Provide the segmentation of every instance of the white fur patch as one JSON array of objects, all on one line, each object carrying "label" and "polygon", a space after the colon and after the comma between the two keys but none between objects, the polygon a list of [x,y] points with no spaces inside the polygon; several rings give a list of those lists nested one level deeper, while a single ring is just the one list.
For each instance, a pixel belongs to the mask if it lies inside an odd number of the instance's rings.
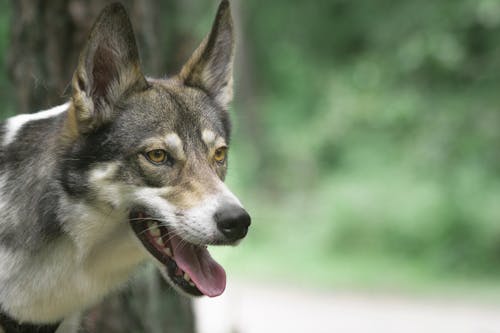
[{"label": "white fur patch", "polygon": [[180,159],[184,159],[185,157],[182,141],[179,136],[175,133],[170,133],[166,135],[165,140],[166,145],[175,152],[176,156]]},{"label": "white fur patch", "polygon": [[174,133],[169,133],[165,138],[165,143],[166,141],[167,145],[172,146],[178,149],[182,149],[182,142],[178,135]]},{"label": "white fur patch", "polygon": [[54,117],[66,111],[69,106],[69,102],[50,109],[42,111],[32,114],[23,114],[9,118],[5,125],[5,133],[3,143],[4,146],[6,146],[13,142],[19,130],[28,122],[33,121]]},{"label": "white fur patch", "polygon": [[214,132],[210,130],[206,129],[202,131],[202,138],[205,143],[207,146],[211,146],[214,144],[216,136]]},{"label": "white fur patch", "polygon": [[216,135],[217,134],[212,131],[207,129],[204,129],[202,133],[202,138],[205,143],[207,147],[211,147],[215,146],[216,148],[227,145],[226,144],[225,139],[221,137]]},{"label": "white fur patch", "polygon": [[217,194],[207,197],[194,207],[184,211],[184,217],[182,220],[176,219],[171,221],[170,224],[181,237],[190,242],[196,244],[206,244],[219,238],[220,233],[217,228],[217,225],[214,219],[214,215],[218,209],[227,204],[234,204],[243,207],[241,203],[231,191],[227,187],[224,183],[219,182]]}]

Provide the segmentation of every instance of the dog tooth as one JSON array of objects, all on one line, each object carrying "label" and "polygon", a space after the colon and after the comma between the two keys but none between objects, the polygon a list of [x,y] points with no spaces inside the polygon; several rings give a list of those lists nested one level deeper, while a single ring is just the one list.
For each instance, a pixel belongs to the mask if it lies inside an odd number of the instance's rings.
[{"label": "dog tooth", "polygon": [[195,284],[191,281],[189,281],[189,285],[195,287]]},{"label": "dog tooth", "polygon": [[170,248],[166,247],[165,246],[164,251],[169,257],[172,257],[172,254]]},{"label": "dog tooth", "polygon": [[161,235],[160,231],[155,225],[149,230],[152,236],[155,237],[160,237]]},{"label": "dog tooth", "polygon": [[165,247],[165,245],[161,236],[161,235],[157,237],[156,238],[156,242],[163,247]]},{"label": "dog tooth", "polygon": [[183,278],[187,281],[189,282],[190,280],[190,276],[186,273],[185,272]]}]

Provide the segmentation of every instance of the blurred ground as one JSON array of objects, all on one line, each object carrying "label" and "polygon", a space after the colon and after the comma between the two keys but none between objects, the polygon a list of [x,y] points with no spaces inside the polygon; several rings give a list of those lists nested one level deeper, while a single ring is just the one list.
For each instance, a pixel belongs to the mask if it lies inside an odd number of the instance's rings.
[{"label": "blurred ground", "polygon": [[275,332],[300,333],[308,332],[321,333],[378,332],[391,333],[443,332],[466,333],[479,332],[486,333],[500,332],[500,303],[491,303],[464,298],[438,297],[425,298],[417,296],[401,295],[389,295],[365,292],[325,292],[273,285],[248,284],[240,282],[229,285],[223,296],[215,299],[202,298],[195,303],[198,333],[260,333]]}]

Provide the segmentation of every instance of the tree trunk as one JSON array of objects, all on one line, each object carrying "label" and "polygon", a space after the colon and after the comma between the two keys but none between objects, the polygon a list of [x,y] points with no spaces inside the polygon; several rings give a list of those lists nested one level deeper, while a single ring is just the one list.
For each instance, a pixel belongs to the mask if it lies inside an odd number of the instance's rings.
[{"label": "tree trunk", "polygon": [[[10,78],[14,84],[17,103],[17,112],[28,113],[60,104],[69,99],[70,93],[69,83],[76,65],[79,53],[86,39],[92,24],[101,9],[111,1],[83,0],[12,0],[13,19],[11,25],[11,43],[7,57]],[[105,301],[91,309],[83,316],[81,327],[87,332],[108,332],[187,333],[194,332],[194,322],[192,309],[189,301],[177,295],[164,281],[156,270],[149,268],[130,284],[126,290],[109,297]],[[135,31],[145,72],[163,76],[161,70],[166,64],[179,66],[180,53],[186,57],[186,52],[182,51],[176,54],[172,54],[173,47],[169,47],[172,42],[178,43],[180,38],[173,35],[159,36],[157,32],[179,32],[166,25],[174,20],[163,20],[163,15],[174,19],[176,7],[174,0],[160,2],[151,0],[124,0],[124,4],[128,9]],[[170,58],[165,55],[165,50],[169,50]],[[183,50],[182,45],[176,49]]]}]

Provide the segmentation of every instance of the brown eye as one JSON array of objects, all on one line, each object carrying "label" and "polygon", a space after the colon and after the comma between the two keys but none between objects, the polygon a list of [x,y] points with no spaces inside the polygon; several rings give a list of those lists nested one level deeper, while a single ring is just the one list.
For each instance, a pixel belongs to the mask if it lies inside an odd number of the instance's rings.
[{"label": "brown eye", "polygon": [[168,158],[167,159],[168,155],[166,151],[161,149],[157,149],[149,151],[145,154],[149,161],[155,164],[162,164],[166,162],[167,162]]},{"label": "brown eye", "polygon": [[227,155],[227,147],[221,147],[215,150],[214,158],[217,163],[222,164],[225,162]]}]

